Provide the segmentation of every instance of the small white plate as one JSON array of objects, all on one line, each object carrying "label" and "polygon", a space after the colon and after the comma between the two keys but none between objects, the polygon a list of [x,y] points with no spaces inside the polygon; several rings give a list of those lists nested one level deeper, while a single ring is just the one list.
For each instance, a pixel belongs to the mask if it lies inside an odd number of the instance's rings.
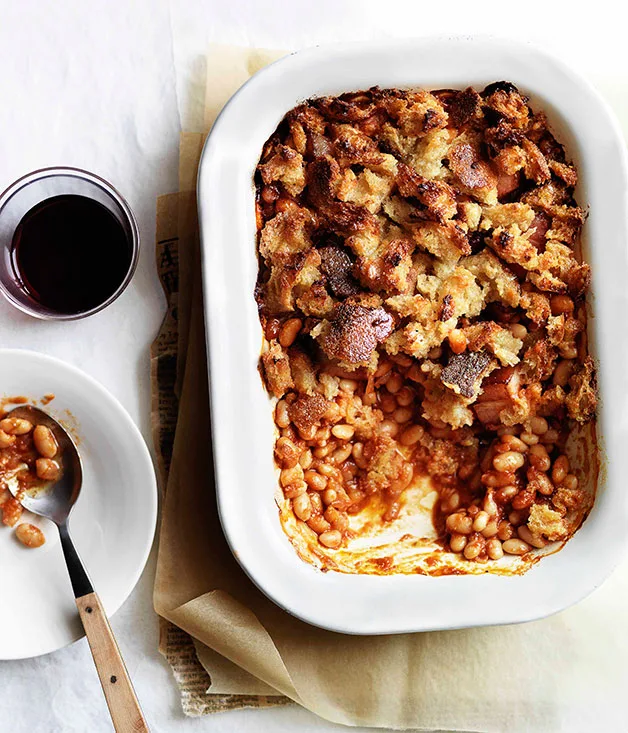
[{"label": "small white plate", "polygon": [[[77,441],[84,468],[83,488],[70,519],[70,527],[75,544],[108,614],[112,615],[128,597],[143,571],[154,537],[157,512],[157,495],[155,475],[150,455],[141,434],[123,407],[95,380],[69,364],[35,352],[18,350],[0,350],[0,398],[23,396],[37,401],[49,393],[56,396],[47,406],[36,403],[64,425]],[[0,660],[32,657],[54,651],[82,637],[84,633],[77,614],[72,592],[55,525],[25,512],[26,520],[41,527],[46,536],[46,543],[41,549],[27,549],[18,542],[12,529],[0,524]]]}]

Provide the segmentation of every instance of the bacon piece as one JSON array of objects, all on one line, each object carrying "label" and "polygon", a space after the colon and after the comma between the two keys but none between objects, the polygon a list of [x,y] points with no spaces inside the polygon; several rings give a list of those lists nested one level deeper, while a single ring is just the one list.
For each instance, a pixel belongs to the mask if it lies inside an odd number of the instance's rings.
[{"label": "bacon piece", "polygon": [[332,292],[338,298],[343,299],[349,296],[357,294],[360,290],[359,286],[352,275],[353,261],[345,248],[341,246],[331,244],[318,249],[321,259],[321,270],[325,275]]},{"label": "bacon piece", "polygon": [[477,418],[483,423],[488,426],[500,424],[500,413],[512,406],[514,397],[518,394],[520,380],[519,373],[511,367],[506,367],[495,371],[485,380],[482,386],[482,392],[474,406]]},{"label": "bacon piece", "polygon": [[520,181],[520,175],[518,171],[512,174],[500,174],[497,179],[497,194],[499,200],[511,193],[518,188]]},{"label": "bacon piece", "polygon": [[536,247],[537,249],[542,250],[545,244],[545,237],[546,233],[550,227],[551,220],[544,212],[537,212],[530,226],[529,231],[532,232],[528,237],[528,241]]},{"label": "bacon piece", "polygon": [[472,146],[467,143],[460,143],[451,149],[449,155],[450,166],[454,175],[460,182],[464,186],[469,189],[478,189],[491,188],[496,185],[496,177],[489,164],[481,159],[480,155]]}]

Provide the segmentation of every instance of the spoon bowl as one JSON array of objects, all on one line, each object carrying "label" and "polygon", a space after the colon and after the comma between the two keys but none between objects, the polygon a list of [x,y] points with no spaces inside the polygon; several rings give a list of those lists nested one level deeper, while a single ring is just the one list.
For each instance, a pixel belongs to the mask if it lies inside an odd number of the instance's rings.
[{"label": "spoon bowl", "polygon": [[60,477],[53,481],[43,482],[27,490],[10,488],[25,508],[33,513],[51,520],[58,525],[65,523],[80,494],[83,474],[81,460],[77,447],[69,434],[60,424],[44,411],[31,405],[21,405],[11,411],[7,417],[26,419],[34,425],[44,425],[51,430],[60,448],[55,458],[61,469]]}]

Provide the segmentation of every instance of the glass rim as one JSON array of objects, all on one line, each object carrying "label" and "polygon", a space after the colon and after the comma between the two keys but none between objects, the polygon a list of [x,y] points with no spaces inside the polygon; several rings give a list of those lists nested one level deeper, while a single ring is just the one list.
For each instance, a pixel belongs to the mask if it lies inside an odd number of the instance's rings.
[{"label": "glass rim", "polygon": [[10,304],[24,313],[41,320],[62,321],[71,321],[86,318],[101,311],[113,303],[128,286],[136,270],[139,259],[140,238],[139,229],[135,215],[123,195],[110,183],[102,177],[81,168],[66,166],[53,166],[34,170],[18,178],[0,193],[0,217],[5,206],[19,191],[40,180],[62,176],[74,177],[85,180],[99,187],[111,198],[116,202],[122,211],[130,230],[131,260],[124,278],[116,290],[102,303],[88,310],[69,314],[49,312],[42,312],[17,299],[5,286],[0,279],[0,291]]}]

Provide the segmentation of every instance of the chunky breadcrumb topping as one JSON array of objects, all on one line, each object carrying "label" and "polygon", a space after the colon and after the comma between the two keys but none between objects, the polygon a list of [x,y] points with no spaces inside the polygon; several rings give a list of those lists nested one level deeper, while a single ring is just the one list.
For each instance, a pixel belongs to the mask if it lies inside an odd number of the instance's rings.
[{"label": "chunky breadcrumb topping", "polygon": [[526,97],[510,82],[495,82],[479,92],[474,89],[436,91],[383,89],[312,99],[290,111],[265,146],[256,172],[259,273],[256,295],[267,341],[261,359],[268,391],[280,400],[275,417],[281,433],[277,453],[285,495],[324,546],[339,547],[352,535],[347,518],[378,498],[383,501],[382,519],[394,519],[404,501],[403,492],[417,472],[429,472],[441,490],[435,521],[453,550],[472,560],[498,559],[503,553],[520,554],[565,537],[581,522],[591,500],[579,486],[578,466],[570,469],[564,446],[574,425],[592,420],[596,409],[595,371],[587,351],[585,301],[591,270],[580,258],[579,237],[585,214],[573,198],[578,175],[540,110],[532,110]]}]

